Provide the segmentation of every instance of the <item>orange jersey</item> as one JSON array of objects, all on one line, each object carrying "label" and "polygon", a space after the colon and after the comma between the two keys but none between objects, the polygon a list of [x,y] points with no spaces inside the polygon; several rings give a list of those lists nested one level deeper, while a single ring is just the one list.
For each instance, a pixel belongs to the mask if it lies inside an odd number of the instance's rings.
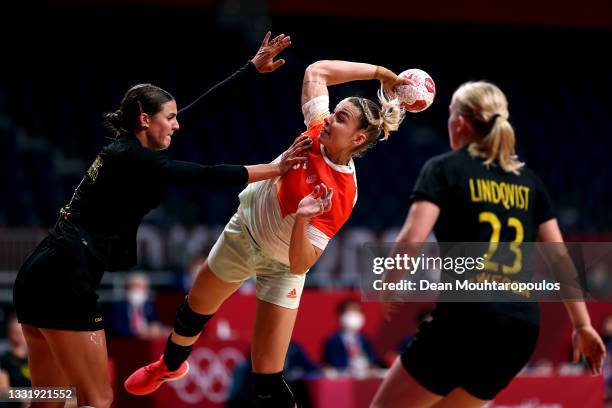
[{"label": "orange jersey", "polygon": [[352,159],[348,166],[336,165],[325,155],[323,148],[318,139],[323,127],[323,122],[312,124],[304,134],[314,141],[306,162],[296,165],[283,176],[281,185],[277,195],[280,208],[283,217],[296,213],[298,205],[302,198],[311,193],[316,185],[322,183],[334,190],[331,210],[312,219],[310,224],[331,239],[349,218],[357,198],[357,186],[354,165]]}]

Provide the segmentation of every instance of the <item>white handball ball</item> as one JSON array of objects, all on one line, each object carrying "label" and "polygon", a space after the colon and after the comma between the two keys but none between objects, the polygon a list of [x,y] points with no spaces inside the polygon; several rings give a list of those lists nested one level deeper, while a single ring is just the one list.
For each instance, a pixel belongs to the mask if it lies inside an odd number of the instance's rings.
[{"label": "white handball ball", "polygon": [[424,71],[419,69],[409,69],[400,73],[399,77],[410,79],[414,85],[399,85],[394,88],[395,93],[401,102],[401,106],[407,111],[415,113],[423,111],[429,107],[433,102],[436,93],[435,84],[431,76]]}]

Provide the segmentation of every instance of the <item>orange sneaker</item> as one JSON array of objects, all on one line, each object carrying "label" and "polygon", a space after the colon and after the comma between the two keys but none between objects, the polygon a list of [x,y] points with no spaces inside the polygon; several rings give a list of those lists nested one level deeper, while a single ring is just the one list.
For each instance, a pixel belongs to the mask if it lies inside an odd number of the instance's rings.
[{"label": "orange sneaker", "polygon": [[187,361],[183,362],[181,366],[175,371],[170,371],[163,360],[163,354],[159,360],[137,370],[128,377],[124,383],[124,387],[127,392],[136,395],[144,395],[152,393],[166,381],[175,381],[185,376],[189,370],[189,365]]}]

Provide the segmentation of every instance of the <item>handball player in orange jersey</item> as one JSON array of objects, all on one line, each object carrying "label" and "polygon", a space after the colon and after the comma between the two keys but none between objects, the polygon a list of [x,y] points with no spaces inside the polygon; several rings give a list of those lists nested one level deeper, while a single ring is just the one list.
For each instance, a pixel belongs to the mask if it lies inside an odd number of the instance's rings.
[{"label": "handball player in orange jersey", "polygon": [[[382,136],[386,140],[391,132],[397,130],[404,114],[399,101],[387,99],[395,85],[411,83],[385,68],[368,64],[343,61],[319,61],[310,65],[305,72],[302,88],[301,104],[307,129],[296,141],[308,140],[311,145],[306,162],[296,165],[282,177],[252,184],[240,192],[240,205],[211,251],[185,301],[179,306],[173,332],[167,342],[164,354],[159,360],[136,371],[125,382],[126,389],[133,394],[149,394],[166,381],[180,378],[188,372],[187,357],[203,328],[224,301],[246,280],[256,275],[257,312],[251,350],[253,370],[255,406],[293,408],[295,404],[293,396],[283,377],[283,367],[295,320],[306,273],[320,257],[329,241],[348,219],[357,200],[357,186],[353,158],[361,155]],[[385,90],[378,93],[379,104],[364,98],[352,97],[342,100],[330,115],[328,86],[352,81],[378,79]]]}]

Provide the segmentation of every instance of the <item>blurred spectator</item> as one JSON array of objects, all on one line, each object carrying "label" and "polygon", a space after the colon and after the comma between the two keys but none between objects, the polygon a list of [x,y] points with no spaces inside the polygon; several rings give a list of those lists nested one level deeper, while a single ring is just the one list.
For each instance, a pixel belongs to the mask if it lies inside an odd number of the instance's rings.
[{"label": "blurred spectator", "polygon": [[326,340],[325,344],[323,361],[327,368],[331,368],[340,372],[361,376],[367,373],[369,369],[378,367],[377,358],[374,353],[371,343],[365,335],[360,332],[365,323],[365,317],[362,311],[362,307],[360,303],[353,299],[348,299],[341,302],[338,307],[337,312],[340,326],[340,330]]},{"label": "blurred spectator", "polygon": [[112,335],[124,337],[137,337],[143,339],[155,339],[164,338],[168,336],[170,332],[170,328],[162,324],[159,320],[155,312],[153,303],[150,297],[150,292],[149,288],[150,284],[148,277],[141,273],[134,273],[129,275],[126,281],[125,296],[125,300],[113,303],[112,308],[110,322]]},{"label": "blurred spectator", "polygon": [[608,258],[605,257],[599,260],[588,268],[587,273],[587,279],[588,289],[591,294],[597,297],[605,298],[607,296],[612,292],[612,278],[609,273],[610,267],[612,264],[612,260],[609,258],[610,254],[608,254]]},{"label": "blurred spectator", "polygon": [[[7,339],[9,344],[9,348],[0,358],[0,389],[10,387],[31,387],[30,373],[28,365],[27,351],[27,347],[20,323],[18,323],[16,316],[12,315],[7,321]],[[0,407],[15,407],[26,406],[26,404],[12,403],[4,403],[0,402]]]},{"label": "blurred spectator", "polygon": [[[297,403],[300,408],[307,408],[312,407],[304,381],[304,379],[318,376],[320,372],[318,366],[310,359],[306,353],[298,343],[292,340],[289,345],[284,368],[284,375],[294,394]],[[232,385],[227,399],[226,408],[242,408],[249,405],[251,401],[252,375],[252,365],[249,352],[247,360],[235,367],[232,379]]]},{"label": "blurred spectator", "polygon": [[30,375],[28,366],[27,349],[27,345],[22,330],[21,325],[17,320],[16,316],[12,315],[7,321],[7,339],[9,343],[9,349],[0,358],[0,388],[5,387],[27,387],[31,386]]}]

